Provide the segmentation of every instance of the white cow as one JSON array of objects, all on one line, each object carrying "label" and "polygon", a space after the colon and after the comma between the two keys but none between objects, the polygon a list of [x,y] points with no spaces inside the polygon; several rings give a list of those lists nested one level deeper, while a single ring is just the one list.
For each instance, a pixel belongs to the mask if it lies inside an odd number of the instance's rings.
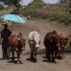
[{"label": "white cow", "polygon": [[28,41],[31,51],[30,59],[32,60],[36,60],[37,49],[40,47],[40,35],[37,31],[34,31],[30,32],[28,37]]}]

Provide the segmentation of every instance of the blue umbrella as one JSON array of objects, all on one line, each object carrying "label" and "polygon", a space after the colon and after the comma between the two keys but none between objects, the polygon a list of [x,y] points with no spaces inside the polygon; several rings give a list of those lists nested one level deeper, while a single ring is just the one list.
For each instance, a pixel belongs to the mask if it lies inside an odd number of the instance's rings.
[{"label": "blue umbrella", "polygon": [[4,20],[2,21],[11,21],[22,24],[25,24],[27,20],[24,18],[20,16],[13,14],[7,14],[0,17],[0,18]]}]

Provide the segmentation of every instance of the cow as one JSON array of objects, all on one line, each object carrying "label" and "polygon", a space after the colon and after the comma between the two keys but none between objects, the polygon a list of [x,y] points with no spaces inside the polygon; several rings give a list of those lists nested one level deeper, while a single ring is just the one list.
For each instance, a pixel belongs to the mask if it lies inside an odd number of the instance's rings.
[{"label": "cow", "polygon": [[60,48],[58,52],[57,58],[63,59],[64,55],[64,50],[66,45],[67,45],[69,38],[68,37],[64,37],[63,34],[59,35],[58,38],[59,40],[58,41],[60,45]]},{"label": "cow", "polygon": [[[55,59],[57,55],[58,49],[57,45],[58,43],[57,36],[58,36],[56,31],[52,31],[52,32],[47,33],[44,39],[44,43],[46,52],[46,57],[48,60],[49,61],[55,61]],[[60,45],[59,44],[59,46],[60,46]]]},{"label": "cow", "polygon": [[37,50],[40,46],[40,40],[41,42],[40,38],[40,34],[36,31],[31,31],[28,36],[28,42],[31,50],[30,57],[30,58],[32,61],[36,61]]},{"label": "cow", "polygon": [[61,36],[63,35],[58,35],[56,31],[52,31],[52,32],[47,33],[44,39],[44,43],[46,51],[46,59],[47,57],[48,61],[52,61],[50,60],[54,61],[56,61],[54,60],[58,57],[56,56],[61,57],[63,57],[60,55],[63,55],[65,46],[67,44],[68,40],[68,38],[66,37]]},{"label": "cow", "polygon": [[26,42],[25,38],[23,38],[21,31],[18,35],[14,34],[12,34],[9,38],[9,43],[11,47],[12,56],[12,60],[14,63],[15,55],[15,51],[17,54],[17,58],[18,56],[17,62],[20,63],[21,63],[20,56],[20,55],[25,48],[25,40]]}]

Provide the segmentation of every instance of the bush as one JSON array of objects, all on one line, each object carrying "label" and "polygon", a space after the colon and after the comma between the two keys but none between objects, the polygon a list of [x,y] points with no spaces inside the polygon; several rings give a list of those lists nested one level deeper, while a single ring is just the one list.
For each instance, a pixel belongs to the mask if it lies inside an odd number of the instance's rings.
[{"label": "bush", "polygon": [[71,14],[67,12],[58,11],[60,12],[55,11],[55,12],[52,11],[48,13],[48,19],[52,21],[58,21],[66,24],[66,25],[71,23]]},{"label": "bush", "polygon": [[4,8],[1,4],[0,6],[0,10],[4,9]]}]

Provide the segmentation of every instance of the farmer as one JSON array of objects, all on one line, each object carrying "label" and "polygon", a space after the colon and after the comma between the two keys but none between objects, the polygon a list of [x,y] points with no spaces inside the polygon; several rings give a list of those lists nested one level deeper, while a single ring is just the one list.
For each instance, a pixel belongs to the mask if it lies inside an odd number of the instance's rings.
[{"label": "farmer", "polygon": [[8,29],[8,25],[6,24],[4,24],[4,28],[1,30],[1,34],[2,44],[2,50],[3,54],[1,55],[3,55],[3,59],[8,59],[9,57],[9,53],[10,55],[9,50],[10,46],[9,48],[9,42],[8,38],[9,38],[12,32]]}]

